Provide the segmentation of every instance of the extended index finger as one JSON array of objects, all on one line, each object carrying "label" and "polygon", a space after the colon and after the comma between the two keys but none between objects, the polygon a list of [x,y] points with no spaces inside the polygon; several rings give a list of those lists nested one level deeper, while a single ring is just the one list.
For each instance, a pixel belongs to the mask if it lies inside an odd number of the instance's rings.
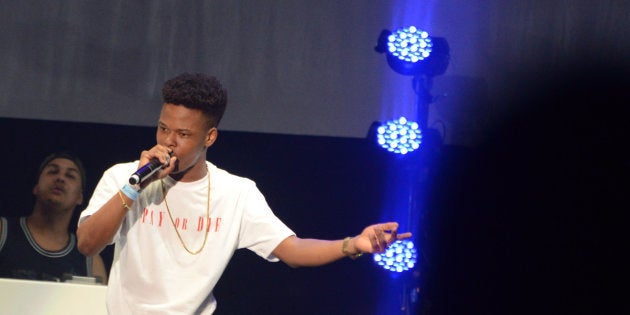
[{"label": "extended index finger", "polygon": [[396,241],[397,239],[397,230],[395,229],[396,230],[392,230],[390,238],[388,244],[390,244]]},{"label": "extended index finger", "polygon": [[378,224],[380,228],[386,231],[396,231],[398,228],[399,224],[396,222],[385,222],[387,223],[382,223]]}]

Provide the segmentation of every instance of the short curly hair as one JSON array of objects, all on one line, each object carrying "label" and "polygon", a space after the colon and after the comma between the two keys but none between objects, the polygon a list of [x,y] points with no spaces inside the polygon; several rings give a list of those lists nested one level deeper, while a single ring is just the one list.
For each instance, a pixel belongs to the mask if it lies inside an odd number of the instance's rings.
[{"label": "short curly hair", "polygon": [[227,103],[227,92],[216,77],[206,75],[199,73],[184,73],[166,81],[162,87],[163,103],[168,104],[180,105],[192,109],[201,110],[208,119],[208,124],[210,128],[217,127],[225,111]]}]

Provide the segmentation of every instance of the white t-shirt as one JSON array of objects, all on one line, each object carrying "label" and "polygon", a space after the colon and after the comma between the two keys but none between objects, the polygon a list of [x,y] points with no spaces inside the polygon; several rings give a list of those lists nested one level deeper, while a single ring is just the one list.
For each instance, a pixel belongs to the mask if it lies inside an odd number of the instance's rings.
[{"label": "white t-shirt", "polygon": [[[155,181],[143,190],[127,215],[112,242],[116,242],[119,258],[113,263],[108,283],[107,304],[109,314],[212,314],[217,307],[212,291],[236,249],[247,248],[269,261],[279,261],[271,253],[281,241],[294,234],[289,228],[274,215],[253,181],[233,175],[207,162],[210,176],[210,219],[206,220],[208,183],[207,176],[195,182],[177,182],[168,177],[163,179],[168,207],[181,238],[177,234],[164,202],[160,181]],[[81,214],[78,224],[94,213],[118,191],[127,182],[130,175],[137,169],[138,161],[115,165],[106,171],[99,182],[87,207]],[[199,254],[193,256],[183,248],[182,241],[193,252],[202,246],[206,229],[209,229],[205,246]]]}]

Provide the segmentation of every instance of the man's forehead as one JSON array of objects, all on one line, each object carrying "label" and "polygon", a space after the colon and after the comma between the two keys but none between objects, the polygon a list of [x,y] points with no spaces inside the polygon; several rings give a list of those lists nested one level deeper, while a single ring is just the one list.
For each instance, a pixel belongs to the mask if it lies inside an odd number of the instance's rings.
[{"label": "man's forehead", "polygon": [[78,167],[74,162],[74,161],[68,159],[62,158],[55,158],[43,167],[46,168],[50,167],[59,168],[66,168],[66,169],[74,171],[79,172]]},{"label": "man's forehead", "polygon": [[158,121],[158,125],[162,125],[174,130],[183,130],[204,129],[212,120],[204,114],[202,110],[193,108],[189,108],[183,105],[179,105],[166,103],[162,107]]}]

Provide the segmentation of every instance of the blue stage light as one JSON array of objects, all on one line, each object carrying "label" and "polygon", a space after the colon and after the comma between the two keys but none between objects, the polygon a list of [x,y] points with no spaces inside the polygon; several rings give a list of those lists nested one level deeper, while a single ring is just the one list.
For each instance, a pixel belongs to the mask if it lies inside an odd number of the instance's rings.
[{"label": "blue stage light", "polygon": [[376,141],[381,147],[391,152],[404,155],[419,148],[422,141],[422,132],[419,128],[418,123],[409,121],[404,117],[400,117],[399,119],[390,121],[387,122],[376,129]]},{"label": "blue stage light", "polygon": [[426,58],[431,54],[433,44],[426,31],[419,30],[413,26],[397,30],[388,37],[387,47],[388,45],[388,51],[399,59],[408,62],[417,62]]},{"label": "blue stage light", "polygon": [[391,244],[384,253],[374,254],[373,257],[374,261],[380,266],[387,270],[399,273],[414,268],[417,262],[417,250],[416,250],[413,242],[409,240],[399,240]]},{"label": "blue stage light", "polygon": [[426,31],[418,29],[414,26],[409,26],[393,31],[383,30],[378,38],[375,50],[380,53],[386,53],[387,57],[387,61],[391,68],[400,74],[417,76],[424,75],[431,77],[443,74],[447,69],[450,59],[450,49],[447,41],[443,38],[430,36]]}]

